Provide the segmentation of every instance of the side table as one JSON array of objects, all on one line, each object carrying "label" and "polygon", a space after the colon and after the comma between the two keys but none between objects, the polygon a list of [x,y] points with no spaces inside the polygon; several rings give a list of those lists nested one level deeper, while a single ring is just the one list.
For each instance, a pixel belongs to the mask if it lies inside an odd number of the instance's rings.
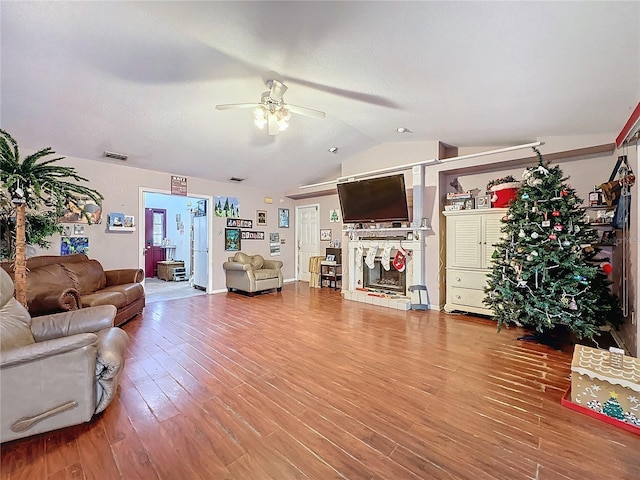
[{"label": "side table", "polygon": [[321,289],[324,285],[325,280],[329,288],[333,287],[335,291],[338,290],[338,282],[341,282],[342,276],[342,265],[334,262],[321,262],[320,285]]}]

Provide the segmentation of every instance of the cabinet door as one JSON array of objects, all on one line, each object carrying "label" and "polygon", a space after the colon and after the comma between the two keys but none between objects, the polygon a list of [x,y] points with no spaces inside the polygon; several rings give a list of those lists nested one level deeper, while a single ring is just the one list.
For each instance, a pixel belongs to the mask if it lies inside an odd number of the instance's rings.
[{"label": "cabinet door", "polygon": [[475,215],[466,216],[465,215],[447,217],[447,267],[472,268],[482,268],[482,217]]},{"label": "cabinet door", "polygon": [[492,268],[492,256],[495,249],[495,244],[499,242],[502,239],[503,235],[500,230],[502,229],[501,215],[492,215],[494,214],[483,217],[483,222],[482,229],[483,227],[482,241],[483,259],[482,268]]}]

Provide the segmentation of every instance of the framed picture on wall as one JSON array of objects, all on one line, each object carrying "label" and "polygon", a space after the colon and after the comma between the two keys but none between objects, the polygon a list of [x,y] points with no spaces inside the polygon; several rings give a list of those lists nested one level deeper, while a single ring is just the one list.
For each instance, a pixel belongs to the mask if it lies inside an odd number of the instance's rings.
[{"label": "framed picture on wall", "polygon": [[267,211],[261,210],[257,210],[256,213],[256,225],[259,226],[267,226]]},{"label": "framed picture on wall", "polygon": [[320,240],[323,241],[331,241],[332,237],[332,233],[331,229],[320,229]]},{"label": "framed picture on wall", "polygon": [[281,228],[289,228],[289,209],[282,208],[278,208],[278,227]]},{"label": "framed picture on wall", "polygon": [[240,235],[241,230],[236,228],[225,228],[225,251],[240,251],[241,247],[241,233]]}]

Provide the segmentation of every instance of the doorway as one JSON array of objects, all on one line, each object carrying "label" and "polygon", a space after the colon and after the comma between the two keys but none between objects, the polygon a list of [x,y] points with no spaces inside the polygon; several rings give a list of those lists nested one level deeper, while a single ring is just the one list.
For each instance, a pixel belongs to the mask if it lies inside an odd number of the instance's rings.
[{"label": "doorway", "polygon": [[158,262],[167,260],[166,256],[167,252],[166,243],[167,236],[166,227],[166,209],[150,208],[145,207],[144,227],[145,235],[145,269],[145,278],[155,277],[157,274]]},{"label": "doorway", "polygon": [[319,254],[319,204],[296,207],[296,227],[297,247],[296,252],[297,274],[297,279],[300,281],[310,282],[309,262],[309,258]]},{"label": "doorway", "polygon": [[[163,191],[140,188],[141,211],[139,218],[144,219],[144,225],[140,225],[140,240],[143,246],[140,256],[139,264],[145,271],[145,288],[152,299],[157,292],[161,300],[186,297],[211,291],[211,276],[210,255],[212,238],[210,213],[211,197],[193,195],[187,196],[173,195]],[[193,284],[197,269],[198,285]],[[198,252],[194,254],[194,245],[198,245]]]}]

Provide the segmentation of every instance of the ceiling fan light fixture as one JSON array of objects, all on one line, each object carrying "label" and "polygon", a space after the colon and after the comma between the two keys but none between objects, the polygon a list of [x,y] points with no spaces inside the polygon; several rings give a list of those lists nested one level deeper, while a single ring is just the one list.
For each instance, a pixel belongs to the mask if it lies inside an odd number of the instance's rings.
[{"label": "ceiling fan light fixture", "polygon": [[399,133],[413,133],[412,131],[405,127],[399,127],[395,130]]},{"label": "ceiling fan light fixture", "polygon": [[338,150],[338,147],[334,147],[336,146],[330,148],[327,150],[331,153],[336,154]]},{"label": "ceiling fan light fixture", "polygon": [[261,129],[264,129],[264,127],[267,123],[267,118],[268,112],[263,106],[259,106],[254,109],[254,122],[257,127]]}]

